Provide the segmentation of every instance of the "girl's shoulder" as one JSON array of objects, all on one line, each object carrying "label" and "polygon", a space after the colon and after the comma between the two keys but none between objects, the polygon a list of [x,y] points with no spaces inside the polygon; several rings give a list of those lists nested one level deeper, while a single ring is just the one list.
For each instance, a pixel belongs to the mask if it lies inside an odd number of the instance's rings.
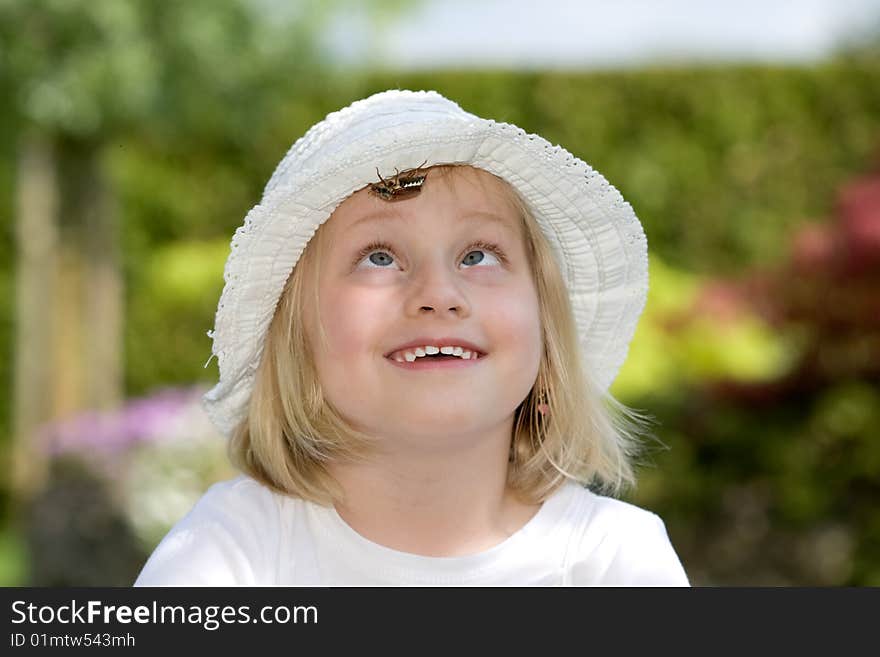
[{"label": "girl's shoulder", "polygon": [[672,545],[663,519],[654,512],[625,501],[597,493],[577,484],[567,484],[571,503],[568,507],[571,516],[568,520],[576,527],[567,560],[575,583],[614,585],[688,585],[688,578]]},{"label": "girl's shoulder", "polygon": [[618,532],[636,532],[655,527],[662,519],[652,511],[622,500],[598,493],[581,484],[569,480],[562,489],[559,494],[567,499],[566,512],[579,520],[584,526],[601,527]]},{"label": "girl's shoulder", "polygon": [[282,547],[285,517],[289,517],[288,498],[243,475],[210,486],[185,516],[174,525],[150,556],[135,584],[139,586],[168,586],[253,585],[274,581],[277,576],[278,555]]},{"label": "girl's shoulder", "polygon": [[195,504],[190,514],[196,514],[203,517],[237,515],[241,512],[256,513],[258,517],[278,513],[286,503],[285,497],[253,479],[245,475],[240,475],[231,479],[213,483]]},{"label": "girl's shoulder", "polygon": [[187,525],[219,525],[243,535],[255,535],[284,541],[289,529],[303,514],[309,502],[283,494],[246,475],[241,474],[231,479],[215,483],[209,487],[184,519]]}]

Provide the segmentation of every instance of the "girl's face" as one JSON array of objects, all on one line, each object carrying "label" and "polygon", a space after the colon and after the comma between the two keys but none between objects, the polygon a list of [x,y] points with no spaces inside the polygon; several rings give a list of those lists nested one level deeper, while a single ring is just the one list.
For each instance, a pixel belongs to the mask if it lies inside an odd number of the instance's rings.
[{"label": "girl's face", "polygon": [[[325,397],[355,428],[382,439],[379,444],[387,449],[414,447],[424,450],[465,447],[478,433],[512,429],[513,412],[525,398],[536,380],[542,349],[538,301],[527,258],[519,215],[497,178],[473,167],[458,167],[453,170],[429,170],[419,195],[389,203],[362,189],[344,201],[323,226],[327,247],[320,268],[319,311],[330,348],[323,350],[311,310],[306,308],[308,337],[315,350],[315,364]],[[475,344],[485,355],[477,360],[455,362],[458,366],[420,369],[397,365],[388,354],[423,338],[421,345],[445,346],[438,339],[446,337]]]}]

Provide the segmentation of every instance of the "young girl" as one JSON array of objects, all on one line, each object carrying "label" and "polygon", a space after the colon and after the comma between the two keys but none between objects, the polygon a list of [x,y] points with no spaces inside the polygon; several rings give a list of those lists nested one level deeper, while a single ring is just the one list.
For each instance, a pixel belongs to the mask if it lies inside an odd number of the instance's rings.
[{"label": "young girl", "polygon": [[570,153],[516,127],[473,116],[435,92],[389,90],[328,115],[292,146],[233,239],[212,337],[221,380],[203,399],[210,418],[229,439],[230,457],[243,475],[213,486],[161,542],[140,573],[135,585],[689,585],[659,516],[609,496],[634,483],[633,462],[641,419],[606,392],[624,360],[647,294],[647,251],[644,233],[632,209],[603,177]]}]

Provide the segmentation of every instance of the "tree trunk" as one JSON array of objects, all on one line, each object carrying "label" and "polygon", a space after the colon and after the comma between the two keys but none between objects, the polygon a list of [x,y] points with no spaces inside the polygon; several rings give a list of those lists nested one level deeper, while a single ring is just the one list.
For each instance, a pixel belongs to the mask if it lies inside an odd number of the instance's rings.
[{"label": "tree trunk", "polygon": [[122,332],[123,290],[120,266],[118,225],[115,201],[103,171],[99,149],[91,144],[66,143],[63,154],[64,192],[64,206],[61,223],[62,243],[62,274],[61,285],[64,290],[59,307],[60,330],[57,334],[57,343],[68,375],[58,379],[56,389],[56,414],[61,416],[86,409],[105,410],[114,408],[120,403],[122,395]]},{"label": "tree trunk", "polygon": [[19,157],[17,237],[18,254],[14,404],[14,435],[12,455],[13,488],[20,501],[24,501],[44,486],[46,477],[46,446],[40,442],[40,425],[89,409],[108,410],[118,406],[122,397],[122,328],[123,290],[120,270],[119,241],[115,203],[101,165],[100,152],[93,145],[52,140],[32,134],[22,138]]},{"label": "tree trunk", "polygon": [[53,415],[53,343],[58,232],[57,223],[59,200],[55,155],[50,141],[35,134],[25,134],[20,141],[17,178],[16,237],[17,242],[15,362],[13,396],[12,486],[17,498],[24,499],[43,486],[46,474],[46,455],[36,440],[36,429]]}]

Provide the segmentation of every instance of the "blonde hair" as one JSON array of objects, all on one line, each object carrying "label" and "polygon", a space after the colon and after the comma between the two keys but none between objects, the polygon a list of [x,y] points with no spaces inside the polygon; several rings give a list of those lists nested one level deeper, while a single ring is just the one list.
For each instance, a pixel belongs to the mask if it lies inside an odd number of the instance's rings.
[{"label": "blonde hair", "polygon": [[[515,410],[508,471],[508,485],[524,502],[541,503],[569,478],[603,493],[616,495],[635,484],[634,463],[639,450],[639,436],[647,431],[648,418],[614,399],[609,393],[598,390],[585,365],[568,291],[552,250],[527,205],[510,185],[498,178],[520,217],[524,242],[539,302],[544,348],[536,380],[526,399]],[[267,333],[246,416],[235,430],[227,448],[230,460],[238,469],[276,491],[327,506],[341,500],[344,493],[325,467],[328,460],[360,460],[369,458],[373,439],[350,426],[323,397],[301,311],[307,302],[315,309],[319,308],[317,267],[326,248],[322,225],[307,246],[286,283]],[[431,167],[445,175],[460,168],[460,164]],[[539,403],[550,407],[546,416],[539,413]]]}]

